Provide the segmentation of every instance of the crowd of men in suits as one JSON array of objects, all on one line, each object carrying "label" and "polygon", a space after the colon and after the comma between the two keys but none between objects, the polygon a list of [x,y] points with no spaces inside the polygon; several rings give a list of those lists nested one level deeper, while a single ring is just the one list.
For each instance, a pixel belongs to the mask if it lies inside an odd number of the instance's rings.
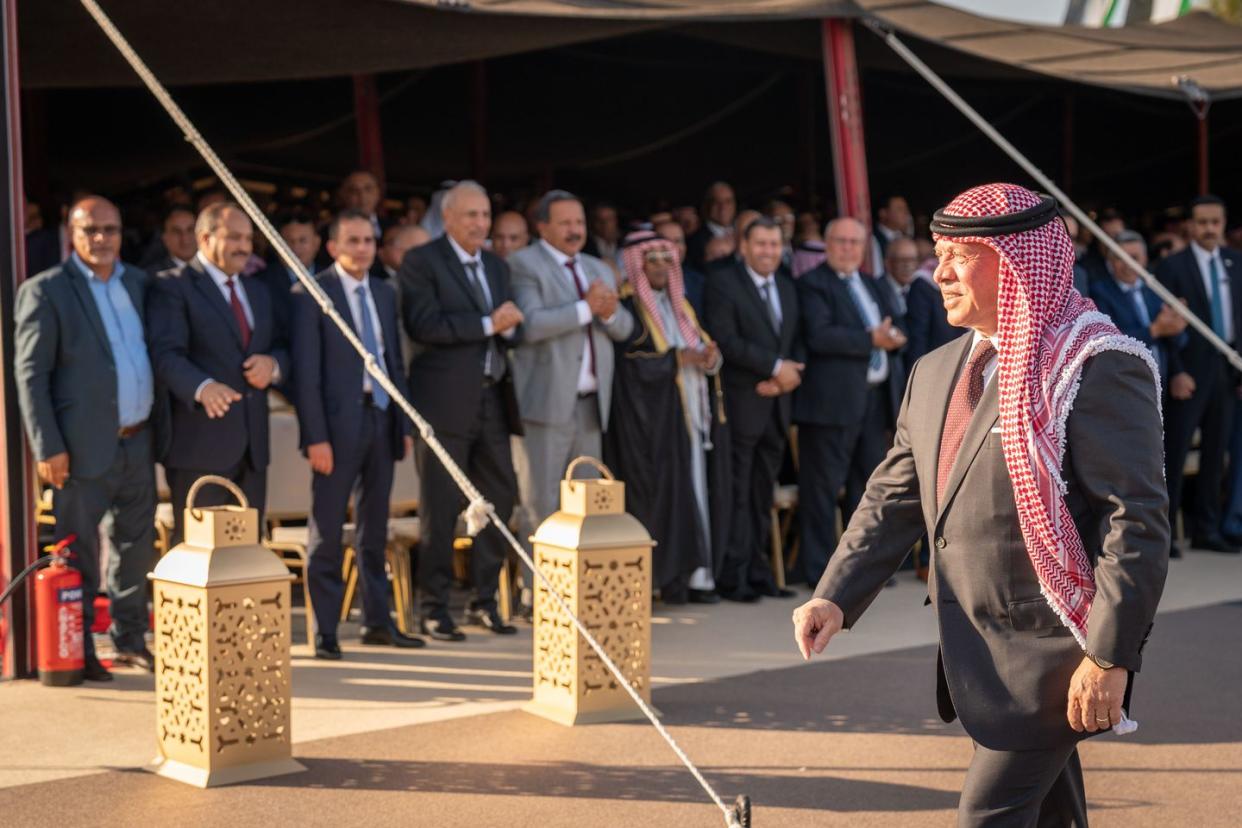
[{"label": "crowd of men in suits", "polygon": [[[574,456],[612,457],[638,475],[662,475],[661,463],[630,464],[608,435],[613,412],[672,405],[672,433],[648,437],[674,463],[709,462],[685,478],[712,482],[716,515],[680,524],[669,510],[692,509],[682,497],[653,498],[651,526],[697,526],[705,556],[662,542],[654,554],[685,557],[662,567],[655,588],[667,603],[790,597],[770,567],[773,492],[778,480],[798,483],[801,545],[789,582],[816,584],[870,475],[887,451],[909,371],[915,360],[963,334],[948,324],[934,276],[938,266],[903,197],[882,198],[873,229],[852,218],[808,223],[781,200],[743,211],[728,183],[711,184],[700,210],[676,209],[642,217],[629,255],[618,208],[552,189],[522,211],[493,211],[494,198],[476,182],[454,182],[392,221],[380,215],[381,186],[368,172],[344,180],[338,210],[326,218],[304,211],[273,211],[274,227],[393,385],[427,418],[443,447],[502,515],[513,514],[528,531],[558,509],[559,482]],[[180,539],[186,492],[202,474],[226,476],[262,513],[267,492],[269,391],[281,393],[297,411],[302,449],[311,468],[308,576],[320,658],[338,659],[343,527],[352,500],[363,607],[363,643],[417,648],[425,638],[400,633],[389,618],[384,551],[395,463],[416,462],[421,482],[417,568],[422,634],[448,643],[466,639],[450,610],[453,547],[463,498],[446,470],[292,269],[276,256],[258,259],[252,220],[220,193],[195,206],[170,206],[142,269],[122,262],[123,217],[107,198],[83,194],[68,209],[64,226],[29,236],[41,269],[18,289],[15,370],[25,428],[42,480],[52,488],[58,536],[71,534],[88,595],[100,591],[100,525],[111,540],[105,582],[118,661],[149,668],[145,576],[153,566],[154,463],[165,467]],[[1240,377],[1218,351],[1160,300],[1122,260],[1094,247],[1083,251],[1075,282],[1125,332],[1152,348],[1165,381],[1166,473],[1173,516],[1186,504],[1186,534],[1196,547],[1235,553],[1242,542],[1242,462],[1242,416],[1234,417]],[[1225,205],[1208,195],[1191,204],[1185,235],[1163,248],[1156,275],[1231,346],[1242,326],[1242,290],[1231,287],[1242,255],[1225,247]],[[497,583],[508,549],[490,527],[473,540],[466,621],[503,636],[516,630],[497,610]],[[1116,241],[1142,264],[1150,253],[1146,239],[1105,215]],[[1183,465],[1197,432],[1200,452],[1192,496],[1184,496]],[[87,638],[87,679],[110,679]],[[197,503],[220,503],[228,494],[208,488]],[[704,408],[684,395],[689,385],[703,390]],[[691,409],[709,425],[695,431]]]}]

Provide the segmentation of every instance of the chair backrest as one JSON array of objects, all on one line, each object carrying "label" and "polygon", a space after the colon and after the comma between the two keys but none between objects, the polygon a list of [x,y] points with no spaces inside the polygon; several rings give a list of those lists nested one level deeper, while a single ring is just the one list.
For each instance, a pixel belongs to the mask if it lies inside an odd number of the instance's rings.
[{"label": "chair backrest", "polygon": [[403,515],[417,510],[421,492],[420,481],[415,462],[408,456],[395,464],[393,486],[390,498],[390,514],[396,516]]},{"label": "chair backrest", "polygon": [[296,416],[292,411],[276,410],[269,415],[270,451],[270,463],[267,476],[267,493],[266,516],[268,521],[284,521],[305,519],[309,514],[311,494],[311,470],[308,462],[299,450],[299,428]]}]

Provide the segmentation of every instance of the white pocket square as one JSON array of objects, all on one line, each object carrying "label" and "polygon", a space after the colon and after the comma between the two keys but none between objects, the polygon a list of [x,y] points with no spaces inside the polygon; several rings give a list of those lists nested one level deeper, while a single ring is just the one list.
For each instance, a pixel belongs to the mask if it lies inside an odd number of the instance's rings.
[{"label": "white pocket square", "polygon": [[989,433],[999,433],[1001,432],[1001,428],[1002,427],[999,426],[991,428]]}]

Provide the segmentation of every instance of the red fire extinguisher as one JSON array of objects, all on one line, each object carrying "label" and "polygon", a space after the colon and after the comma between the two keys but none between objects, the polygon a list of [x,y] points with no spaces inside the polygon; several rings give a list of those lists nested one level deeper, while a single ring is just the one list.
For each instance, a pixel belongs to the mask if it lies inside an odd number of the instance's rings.
[{"label": "red fire extinguisher", "polygon": [[55,544],[50,554],[40,557],[16,576],[0,594],[0,605],[4,604],[27,577],[45,564],[51,565],[39,571],[35,578],[35,604],[37,639],[38,672],[43,685],[66,686],[83,683],[84,655],[83,627],[83,589],[81,574],[67,564],[73,553],[68,548],[77,538],[72,534]]},{"label": "red fire extinguisher", "polygon": [[39,571],[35,577],[35,605],[37,640],[37,663],[40,680],[44,685],[55,686],[77,685],[83,682],[84,658],[83,635],[83,589],[81,573],[67,564],[70,554],[68,547],[77,537],[72,535],[56,544],[52,551],[53,559],[48,567]]}]

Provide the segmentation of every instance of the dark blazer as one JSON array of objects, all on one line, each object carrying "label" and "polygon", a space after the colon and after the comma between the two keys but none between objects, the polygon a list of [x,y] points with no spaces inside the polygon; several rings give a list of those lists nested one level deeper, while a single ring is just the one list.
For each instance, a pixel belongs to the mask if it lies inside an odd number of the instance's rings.
[{"label": "dark blazer", "polygon": [[[1035,750],[1070,744],[1086,735],[1073,732],[1065,718],[1068,681],[1083,659],[1083,650],[1044,599],[1020,531],[1013,491],[1002,448],[997,380],[990,381],[968,426],[942,500],[936,496],[939,447],[950,396],[973,339],[966,336],[929,354],[914,367],[898,421],[893,448],[875,472],[814,594],[840,605],[848,628],[854,625],[923,532],[933,538],[928,598],[938,616],[942,665],[938,672],[938,708],[946,722],[959,715],[970,738],[992,750]],[[1066,502],[1094,569],[1097,588],[1088,623],[1087,652],[1137,673],[1165,579],[1170,537],[1163,469],[1162,430],[1155,383],[1147,364],[1131,355],[1108,350],[1086,362],[1076,400],[1067,422],[1063,472],[1067,487]]]},{"label": "dark blazer", "polygon": [[750,436],[761,434],[771,418],[773,405],[777,406],[782,427],[788,428],[791,417],[791,394],[784,394],[775,398],[760,397],[755,390],[756,384],[771,377],[772,368],[777,359],[791,359],[801,362],[805,357],[797,292],[793,280],[779,271],[774,275],[782,310],[780,331],[774,331],[763,299],[742,262],[715,270],[707,280],[705,296],[705,327],[719,347],[724,360],[722,371],[727,415],[733,430],[738,434]]},{"label": "dark blazer", "polygon": [[[268,266],[254,275],[265,284],[272,299],[274,317],[279,328],[287,334],[291,331],[293,307],[292,290],[299,283],[291,279],[284,262],[277,256],[273,255]],[[291,343],[291,333],[289,337]]]},{"label": "dark blazer", "polygon": [[[1157,266],[1155,275],[1175,296],[1187,300],[1189,309],[1210,326],[1211,322],[1211,308],[1210,299],[1192,247],[1187,248],[1162,260]],[[1170,349],[1170,373],[1175,374],[1185,371],[1191,374],[1197,387],[1208,393],[1221,364],[1226,364],[1222,355],[1200,334],[1191,327],[1186,327],[1187,338],[1183,347]],[[1242,340],[1242,253],[1222,246],[1220,253],[1224,268],[1223,277],[1228,279],[1231,294],[1235,343]]]},{"label": "dark blazer", "polygon": [[912,368],[914,362],[928,353],[966,333],[966,329],[955,327],[948,322],[941,294],[935,285],[923,278],[915,278],[911,283],[906,296],[907,311],[905,321],[908,340],[904,353],[905,361],[908,370]]},{"label": "dark blazer", "polygon": [[[468,434],[477,413],[482,392],[484,359],[490,338],[485,335],[481,319],[491,311],[479,305],[466,272],[445,234],[430,243],[408,251],[403,260],[397,276],[405,330],[415,345],[409,368],[410,400],[436,430],[462,437]],[[501,385],[510,433],[522,434],[509,351],[521,341],[522,329],[519,325],[514,337],[492,336],[507,367]],[[513,300],[509,269],[504,260],[484,249],[479,255],[491,294],[492,308]]]},{"label": "dark blazer", "polygon": [[[17,292],[15,311],[15,379],[25,430],[36,459],[42,460],[65,451],[70,455],[70,474],[87,479],[106,473],[115,458],[119,428],[115,363],[108,337],[85,275],[69,260],[22,282]],[[144,270],[125,264],[120,277],[146,329],[146,298],[150,280]],[[154,405],[151,417],[157,444],[166,437]]]},{"label": "dark blazer", "polygon": [[[363,414],[363,359],[300,283],[291,292],[292,316],[291,340],[295,405],[300,427],[300,448],[327,441],[336,455],[351,455],[360,451],[357,445]],[[367,287],[373,297],[382,330],[385,370],[402,394],[408,397],[399,339],[395,292],[390,284],[369,276]],[[316,274],[315,280],[332,301],[338,313],[361,339],[362,332],[355,326],[345,286],[333,267]],[[391,443],[394,461],[404,457],[404,436],[410,433],[412,423],[391,401]]]},{"label": "dark blazer", "polygon": [[[868,386],[866,376],[873,347],[870,334],[846,284],[836,271],[823,264],[800,277],[796,282],[807,360],[803,383],[794,391],[793,418],[795,422],[821,426],[846,426],[860,424],[866,413]],[[900,351],[889,351],[888,356],[889,371],[886,386],[891,422],[895,419],[905,385],[905,369]],[[892,317],[898,323],[893,293],[867,274],[860,274],[861,281],[879,308],[881,318]]]},{"label": "dark blazer", "polygon": [[697,230],[686,239],[687,249],[686,265],[701,272],[706,272],[706,265],[705,254],[707,245],[714,237],[705,220]]},{"label": "dark blazer", "polygon": [[178,269],[179,267],[170,255],[165,254],[153,260],[142,268],[153,277],[157,277],[161,272]]},{"label": "dark blazer", "polygon": [[[1170,349],[1184,347],[1189,337],[1185,331],[1177,337],[1152,338],[1148,324],[1143,322],[1132,300],[1122,290],[1113,277],[1095,280],[1090,287],[1090,297],[1100,311],[1110,317],[1115,325],[1125,334],[1139,340],[1152,349],[1160,367],[1162,384],[1167,387]],[[1140,283],[1141,295],[1151,320],[1155,319],[1164,305],[1161,299]]]},{"label": "dark blazer", "polygon": [[688,267],[683,266],[683,283],[685,296],[697,314],[702,317],[704,313],[705,277],[702,272]]},{"label": "dark blazer", "polygon": [[[243,350],[239,326],[224,296],[196,256],[181,270],[162,273],[153,281],[148,310],[149,320],[148,337],[158,396],[163,392],[171,413],[172,440],[162,460],[167,467],[226,472],[247,455],[253,469],[264,469],[269,461],[268,412],[267,391],[253,388],[244,379],[242,364],[249,355],[266,354],[276,359],[282,379],[290,377],[291,365],[286,342],[276,327],[270,295],[263,281],[250,277],[241,278],[255,320],[248,348]],[[210,419],[193,395],[206,378],[222,382],[244,396],[241,401],[232,405],[224,418]]]}]

